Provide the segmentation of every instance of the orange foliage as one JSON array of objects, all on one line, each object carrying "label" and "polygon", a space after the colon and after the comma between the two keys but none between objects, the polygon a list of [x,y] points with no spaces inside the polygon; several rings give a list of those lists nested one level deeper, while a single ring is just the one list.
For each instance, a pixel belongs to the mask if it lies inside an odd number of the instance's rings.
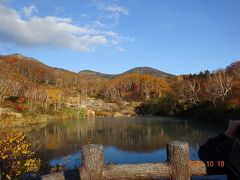
[{"label": "orange foliage", "polygon": [[144,74],[140,74],[134,73],[136,74],[125,74],[117,77],[113,79],[107,84],[106,95],[109,96],[114,99],[140,99],[148,99],[152,97],[160,97],[165,93],[169,92],[171,88],[170,89],[170,85],[164,78],[156,77],[149,75]]},{"label": "orange foliage", "polygon": [[239,99],[240,95],[240,79],[235,79],[237,80],[234,80],[232,93],[228,100],[228,104],[232,106],[240,106],[240,97]]},{"label": "orange foliage", "polygon": [[13,56],[11,57],[5,58],[5,62],[8,63],[16,63],[18,60],[18,58]]}]

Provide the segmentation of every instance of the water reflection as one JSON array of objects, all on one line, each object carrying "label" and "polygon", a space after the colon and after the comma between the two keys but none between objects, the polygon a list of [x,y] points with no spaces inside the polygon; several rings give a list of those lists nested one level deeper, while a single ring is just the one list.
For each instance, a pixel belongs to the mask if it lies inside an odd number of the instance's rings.
[{"label": "water reflection", "polygon": [[[158,150],[150,152],[141,152],[125,151],[115,148],[117,147],[111,146],[105,146],[104,149],[104,155],[105,163],[108,164],[108,163],[115,164],[125,164],[146,163],[154,163],[166,161],[166,149],[162,148]],[[81,154],[82,153],[78,152],[68,156],[53,160],[50,163],[51,166],[55,166],[61,164],[62,164],[70,168],[79,167],[81,162]],[[190,146],[190,159],[195,160],[199,159],[198,158],[197,152],[194,150],[192,146]]]},{"label": "water reflection", "polygon": [[188,141],[190,145],[190,159],[198,159],[197,152],[199,145],[205,142],[208,138],[217,134],[223,130],[213,124],[209,124],[186,120],[179,120],[171,118],[151,117],[128,117],[126,118],[97,118],[94,120],[57,120],[42,128],[34,130],[29,136],[29,140],[31,141],[31,137],[37,137],[41,143],[41,147],[38,153],[43,163],[52,165],[61,164],[71,168],[80,165],[80,155],[81,146],[90,143],[103,144],[105,148],[105,162],[124,163],[133,163],[154,162],[165,161],[166,157],[166,149],[165,151],[166,142],[172,140],[179,140]]}]

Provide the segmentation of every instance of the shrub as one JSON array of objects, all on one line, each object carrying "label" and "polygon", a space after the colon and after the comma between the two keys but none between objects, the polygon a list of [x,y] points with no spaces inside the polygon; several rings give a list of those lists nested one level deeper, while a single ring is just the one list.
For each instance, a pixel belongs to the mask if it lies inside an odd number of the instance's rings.
[{"label": "shrub", "polygon": [[35,153],[31,148],[31,144],[27,143],[25,139],[25,135],[23,132],[7,133],[0,132],[2,138],[0,141],[0,168],[2,172],[2,178],[5,179],[10,179],[19,178],[24,174],[32,172],[36,172],[39,170],[40,164],[40,159],[34,157]]}]

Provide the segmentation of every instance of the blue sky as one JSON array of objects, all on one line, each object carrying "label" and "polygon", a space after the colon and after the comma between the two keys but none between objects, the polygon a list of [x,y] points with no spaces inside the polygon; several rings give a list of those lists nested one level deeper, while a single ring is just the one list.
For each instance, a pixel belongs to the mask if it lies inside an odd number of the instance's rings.
[{"label": "blue sky", "polygon": [[36,58],[50,66],[59,67],[77,72],[84,69],[89,69],[107,73],[119,73],[134,67],[143,66],[149,66],[173,74],[179,74],[196,73],[205,69],[214,70],[219,68],[223,68],[240,58],[240,0],[234,0],[116,0],[20,0],[0,0],[0,54],[5,54],[18,53]]}]

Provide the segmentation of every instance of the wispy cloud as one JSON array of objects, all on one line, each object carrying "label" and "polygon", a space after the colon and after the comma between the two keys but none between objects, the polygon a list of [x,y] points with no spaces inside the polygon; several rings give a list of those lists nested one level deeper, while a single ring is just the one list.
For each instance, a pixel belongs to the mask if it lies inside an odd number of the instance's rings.
[{"label": "wispy cloud", "polygon": [[114,4],[112,5],[104,6],[103,10],[108,13],[106,16],[110,21],[111,19],[114,26],[118,25],[120,17],[123,15],[128,15],[129,11],[127,8]]},{"label": "wispy cloud", "polygon": [[29,5],[31,6],[24,7],[22,10],[25,16],[27,16],[27,17],[32,15],[34,13],[38,12],[38,9],[34,6],[36,5]]},{"label": "wispy cloud", "polygon": [[107,26],[101,22],[97,20],[93,22],[93,26],[97,28],[105,28]]},{"label": "wispy cloud", "polygon": [[117,50],[120,52],[125,52],[125,49],[122,47],[117,47]]},{"label": "wispy cloud", "polygon": [[[54,16],[38,17],[36,16],[30,17],[26,20],[22,18],[20,14],[15,10],[11,8],[0,5],[0,41],[5,42],[10,42],[15,44],[19,46],[30,47],[56,47],[73,49],[81,51],[86,51],[91,50],[98,46],[101,46],[109,44],[112,45],[117,44],[125,38],[118,35],[118,34],[112,31],[104,31],[99,27],[104,25],[97,21],[95,22],[95,26],[90,27],[84,26],[79,26],[73,23],[71,18],[63,18]],[[31,15],[35,8],[35,7],[26,9],[26,15]]]},{"label": "wispy cloud", "polygon": [[105,10],[115,14],[122,14],[127,15],[129,11],[128,9],[120,6],[118,6],[115,4],[113,5],[107,6],[105,9]]},{"label": "wispy cloud", "polygon": [[108,1],[88,0],[88,7],[90,7],[96,10],[97,18],[104,22],[105,21],[107,21],[108,26],[115,27],[119,24],[119,19],[120,21],[121,16],[125,16],[129,14],[130,10],[126,7],[124,7],[118,4],[118,1]]}]

